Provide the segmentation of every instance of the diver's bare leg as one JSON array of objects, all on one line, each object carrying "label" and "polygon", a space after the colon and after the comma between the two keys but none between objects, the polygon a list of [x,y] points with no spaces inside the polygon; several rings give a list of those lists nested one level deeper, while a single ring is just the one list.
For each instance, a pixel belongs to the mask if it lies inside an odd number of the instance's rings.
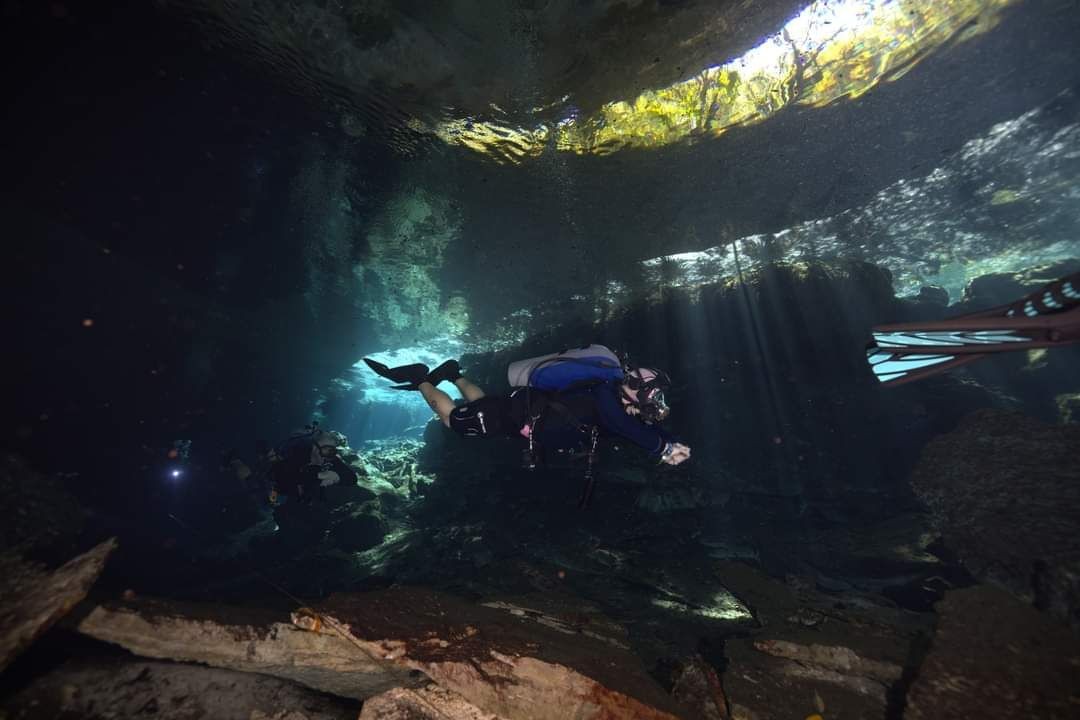
[{"label": "diver's bare leg", "polygon": [[461,377],[453,382],[467,402],[471,402],[485,397],[485,392],[480,388],[464,377]]},{"label": "diver's bare leg", "polygon": [[429,406],[440,418],[445,427],[449,427],[449,419],[450,413],[455,409],[455,404],[448,394],[427,382],[421,382],[418,388],[420,392]]}]

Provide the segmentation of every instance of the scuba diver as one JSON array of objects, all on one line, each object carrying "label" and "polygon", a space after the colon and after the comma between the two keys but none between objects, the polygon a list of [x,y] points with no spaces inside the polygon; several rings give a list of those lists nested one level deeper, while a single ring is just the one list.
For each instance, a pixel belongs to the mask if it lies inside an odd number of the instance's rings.
[{"label": "scuba diver", "polygon": [[[393,389],[419,391],[444,425],[464,437],[524,437],[529,444],[524,463],[531,470],[537,465],[537,448],[565,454],[588,452],[589,468],[587,475],[591,492],[591,471],[599,435],[619,436],[637,445],[664,464],[677,465],[690,458],[690,447],[678,442],[657,425],[671,413],[663,394],[670,385],[668,375],[656,369],[624,365],[612,351],[599,344],[515,362],[508,367],[508,379],[512,389],[508,395],[490,396],[462,375],[457,360],[449,360],[431,371],[423,363],[391,367],[367,358],[363,361],[378,375],[400,384]],[[445,380],[454,383],[466,402],[459,406],[438,385]]]},{"label": "scuba diver", "polygon": [[320,430],[316,422],[302,432],[295,434],[277,448],[268,451],[271,504],[277,504],[281,495],[289,497],[293,503],[308,504],[321,496],[326,487],[340,483],[355,484],[358,478],[355,470],[348,465],[340,455],[339,449],[347,445],[346,439],[341,433]]},{"label": "scuba diver", "polygon": [[876,378],[885,386],[894,386],[925,378],[1000,352],[1054,347],[1080,341],[1080,273],[1073,273],[1009,304],[947,320],[875,326],[866,349],[867,360]]}]

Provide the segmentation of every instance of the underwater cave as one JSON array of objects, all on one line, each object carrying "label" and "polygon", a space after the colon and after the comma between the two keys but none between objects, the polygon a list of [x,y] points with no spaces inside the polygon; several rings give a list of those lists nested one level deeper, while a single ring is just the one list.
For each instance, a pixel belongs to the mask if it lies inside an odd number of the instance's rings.
[{"label": "underwater cave", "polygon": [[427,3],[408,0],[125,1],[105,4],[9,0],[2,6],[7,100],[3,203],[6,351],[0,508],[0,718],[487,719],[629,718],[708,720],[1076,717],[1080,676],[1080,13],[1072,0],[573,0]]}]

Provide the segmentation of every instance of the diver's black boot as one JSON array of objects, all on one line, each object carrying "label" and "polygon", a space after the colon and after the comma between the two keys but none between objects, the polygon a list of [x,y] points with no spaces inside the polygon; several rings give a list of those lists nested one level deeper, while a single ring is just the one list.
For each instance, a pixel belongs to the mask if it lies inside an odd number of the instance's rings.
[{"label": "diver's black boot", "polygon": [[411,364],[392,368],[378,362],[364,357],[364,362],[377,374],[394,382],[405,384],[391,388],[398,390],[417,390],[420,383],[428,381],[429,369],[425,364]]},{"label": "diver's black boot", "polygon": [[450,359],[438,366],[428,374],[427,379],[433,386],[438,386],[440,382],[447,381],[453,382],[462,377],[459,364],[456,360]]}]

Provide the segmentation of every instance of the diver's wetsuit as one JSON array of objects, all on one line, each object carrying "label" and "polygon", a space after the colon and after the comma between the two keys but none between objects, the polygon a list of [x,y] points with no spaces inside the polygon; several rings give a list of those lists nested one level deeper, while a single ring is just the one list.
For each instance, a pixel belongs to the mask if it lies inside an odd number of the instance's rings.
[{"label": "diver's wetsuit", "polygon": [[270,476],[272,485],[281,494],[309,501],[321,494],[322,482],[318,474],[323,471],[331,471],[338,474],[338,483],[355,484],[358,478],[356,472],[337,454],[325,458],[319,454],[314,442],[304,439],[297,439],[282,449],[281,458],[270,467]]},{"label": "diver's wetsuit", "polygon": [[[466,437],[523,436],[522,430],[539,411],[540,416],[534,425],[533,438],[541,448],[564,452],[584,449],[591,426],[598,427],[602,436],[619,436],[641,447],[653,457],[659,457],[667,443],[673,441],[670,435],[655,425],[649,425],[627,414],[620,399],[618,382],[608,382],[552,395],[529,388],[517,388],[508,396],[488,396],[455,408],[449,417],[451,429]],[[549,397],[566,408],[567,413],[544,402]]]}]

